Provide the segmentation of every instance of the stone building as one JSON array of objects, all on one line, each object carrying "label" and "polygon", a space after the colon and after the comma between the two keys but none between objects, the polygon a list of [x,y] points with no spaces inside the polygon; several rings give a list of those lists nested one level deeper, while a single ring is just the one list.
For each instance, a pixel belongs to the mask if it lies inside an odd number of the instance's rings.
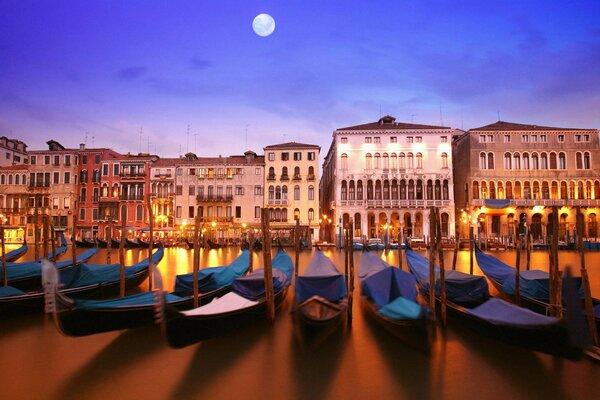
[{"label": "stone building", "polygon": [[23,142],[19,140],[14,139],[10,139],[4,136],[0,136],[0,166],[8,166],[18,164],[28,164],[27,145]]},{"label": "stone building", "polygon": [[328,216],[336,226],[330,227],[329,238],[335,233],[339,236],[340,228],[352,217],[354,224],[353,237],[368,238],[384,238],[387,228],[391,237],[397,237],[400,229],[405,237],[424,238],[429,232],[429,206],[439,207],[443,237],[454,236],[454,205],[451,142],[454,130],[448,127],[397,122],[393,116],[385,116],[374,122],[334,130],[330,148],[325,158],[321,182],[322,200],[322,213]]},{"label": "stone building", "polygon": [[600,151],[598,144],[598,130],[549,127],[499,121],[492,124],[469,130],[454,141],[453,145],[457,208],[461,215],[461,231],[464,236],[470,223],[482,239],[493,241],[501,240],[512,242],[515,234],[524,232],[529,225],[533,239],[543,244],[549,231],[548,220],[553,206],[557,206],[559,215],[559,240],[568,241],[573,239],[575,234],[575,207],[581,206],[586,219],[585,237],[598,238],[597,218],[600,199]]},{"label": "stone building", "polygon": [[5,229],[5,237],[6,243],[22,243],[25,238],[25,228],[30,207],[30,200],[29,195],[30,191],[28,187],[29,166],[24,164],[16,165],[0,167],[0,224],[4,225]]}]

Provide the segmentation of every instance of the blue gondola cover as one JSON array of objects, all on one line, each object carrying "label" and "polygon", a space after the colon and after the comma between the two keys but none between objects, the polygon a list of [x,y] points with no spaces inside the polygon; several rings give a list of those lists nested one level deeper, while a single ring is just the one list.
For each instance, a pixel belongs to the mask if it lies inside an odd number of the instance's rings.
[{"label": "blue gondola cover", "polygon": [[315,295],[319,296],[331,302],[336,302],[345,297],[347,291],[344,277],[337,269],[331,260],[321,251],[317,251],[314,255],[303,276],[298,276],[295,284],[296,290],[296,302],[301,303]]},{"label": "blue gondola cover", "polygon": [[[156,299],[153,292],[144,292],[120,298],[101,300],[76,299],[75,302],[76,307],[80,309],[101,309],[139,306],[152,305],[156,303]],[[168,293],[164,295],[167,303],[179,300],[182,298]]]},{"label": "blue gondola cover", "polygon": [[478,307],[466,311],[478,317],[498,325],[529,326],[547,326],[556,324],[559,320],[557,318],[545,316],[507,302],[497,298],[492,298]]},{"label": "blue gondola cover", "polygon": [[[236,279],[232,286],[232,291],[250,300],[257,300],[265,296],[264,273],[264,269],[261,268],[254,271],[250,274]],[[272,271],[274,292],[277,292],[290,285],[294,269],[292,261],[290,257],[282,250],[280,249],[272,261]]]}]

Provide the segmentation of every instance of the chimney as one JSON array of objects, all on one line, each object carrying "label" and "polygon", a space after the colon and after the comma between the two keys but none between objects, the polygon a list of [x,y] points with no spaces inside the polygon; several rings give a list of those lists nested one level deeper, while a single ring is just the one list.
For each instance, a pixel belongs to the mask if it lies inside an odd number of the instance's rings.
[{"label": "chimney", "polygon": [[79,150],[85,150],[85,145],[84,143],[80,143],[79,146]]}]

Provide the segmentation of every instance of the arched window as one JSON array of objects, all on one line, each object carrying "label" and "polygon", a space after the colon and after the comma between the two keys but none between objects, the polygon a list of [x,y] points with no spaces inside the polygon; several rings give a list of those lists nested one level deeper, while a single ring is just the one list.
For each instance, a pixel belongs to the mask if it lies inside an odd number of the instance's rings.
[{"label": "arched window", "polygon": [[349,200],[355,200],[356,196],[355,195],[355,183],[352,179],[349,183]]},{"label": "arched window", "polygon": [[365,168],[368,170],[372,169],[372,155],[369,153],[367,153],[365,157],[366,162],[365,164]]},{"label": "arched window", "polygon": [[492,199],[496,199],[496,194],[495,183],[492,181],[490,181],[489,186],[489,198]]},{"label": "arched window", "polygon": [[381,167],[381,157],[379,153],[375,153],[374,159],[375,163],[374,168],[376,169],[380,169]]},{"label": "arched window", "polygon": [[142,205],[137,205],[136,210],[136,220],[139,221],[143,221],[144,217],[144,209]]},{"label": "arched window", "polygon": [[405,180],[403,178],[400,182],[400,199],[402,200],[406,200],[407,198],[407,185]]},{"label": "arched window", "polygon": [[347,183],[344,179],[342,182],[341,189],[341,200],[343,201],[347,200]]},{"label": "arched window", "polygon": [[407,168],[411,169],[414,168],[413,153],[408,153],[407,156]]},{"label": "arched window", "polygon": [[390,168],[389,163],[389,157],[387,153],[384,153],[383,156],[383,169],[388,169]]},{"label": "arched window", "polygon": [[357,200],[363,200],[363,185],[361,180],[360,179],[357,183]]},{"label": "arched window", "polygon": [[395,170],[396,169],[398,168],[398,162],[396,153],[391,153],[391,168]]},{"label": "arched window", "polygon": [[577,188],[578,188],[577,199],[584,199],[583,181],[578,181]]},{"label": "arched window", "polygon": [[591,169],[591,165],[590,154],[589,152],[585,152],[583,158],[584,156],[584,160],[583,165],[584,169]]},{"label": "arched window", "polygon": [[481,198],[484,199],[488,199],[488,195],[487,184],[485,181],[482,181],[481,184]]},{"label": "arched window", "polygon": [[22,177],[22,183],[23,185],[27,185],[27,179],[26,174],[23,174]]},{"label": "arched window", "polygon": [[538,181],[534,181],[533,184],[533,199],[540,199],[540,186]]},{"label": "arched window", "polygon": [[417,153],[416,156],[416,164],[417,162],[416,168],[423,168],[423,160],[422,153]]},{"label": "arched window", "polygon": [[586,184],[586,194],[585,198],[587,199],[591,199],[593,198],[592,193],[592,183],[589,181],[587,181]]},{"label": "arched window", "polygon": [[550,166],[549,164],[550,169],[557,169],[557,158],[556,153],[552,152],[550,154]]},{"label": "arched window", "polygon": [[568,193],[567,184],[565,181],[561,181],[560,186],[560,199],[568,199]]},{"label": "arched window", "polygon": [[444,237],[448,237],[449,233],[449,215],[445,212],[441,214],[441,235]]},{"label": "arched window", "polygon": [[533,153],[531,157],[531,168],[535,170],[539,169],[539,159],[537,153]]},{"label": "arched window", "polygon": [[543,169],[548,169],[548,158],[547,153],[541,153],[540,160],[540,168]]},{"label": "arched window", "polygon": [[287,208],[283,208],[281,212],[281,221],[283,222],[287,222],[288,218],[288,212]]},{"label": "arched window", "polygon": [[542,199],[550,199],[550,196],[549,185],[547,181],[543,181],[542,184]]},{"label": "arched window", "polygon": [[127,206],[123,204],[120,208],[120,218],[123,219],[128,220],[128,212]]},{"label": "arched window", "polygon": [[583,169],[583,163],[582,154],[579,152],[577,152],[576,155],[576,168],[579,169]]},{"label": "arched window", "polygon": [[479,199],[480,197],[479,189],[479,185],[478,181],[474,181],[472,184],[472,198],[475,199]]},{"label": "arched window", "polygon": [[13,184],[13,175],[11,174],[9,175],[8,176],[8,184],[11,185]]},{"label": "arched window", "polygon": [[348,157],[345,153],[341,155],[341,169],[348,169]]},{"label": "arched window", "polygon": [[404,153],[400,153],[399,156],[399,167],[400,169],[404,169],[406,168],[405,155]]},{"label": "arched window", "polygon": [[486,169],[487,165],[486,153],[481,152],[479,158],[479,168],[482,169]]},{"label": "arched window", "polygon": [[275,199],[275,191],[274,186],[270,185],[268,191],[268,199],[271,201]]},{"label": "arched window", "polygon": [[430,178],[427,182],[426,191],[426,199],[428,200],[432,200],[434,199],[433,192],[433,182]]},{"label": "arched window", "polygon": [[435,200],[441,200],[441,187],[440,180],[435,180],[435,186],[434,190]]},{"label": "arched window", "polygon": [[281,200],[281,188],[280,186],[276,186],[275,189],[275,200]]},{"label": "arched window", "polygon": [[443,182],[442,191],[442,199],[445,200],[449,200],[449,184],[448,180],[444,180]]},{"label": "arched window", "polygon": [[315,176],[314,178],[314,168],[313,166],[309,166],[308,171],[308,179],[310,180],[314,180]]},{"label": "arched window", "polygon": [[308,211],[308,219],[309,221],[313,221],[314,219],[314,209],[312,208],[311,207]]},{"label": "arched window", "polygon": [[286,185],[282,186],[282,200],[285,202],[287,202],[288,196],[288,189]]},{"label": "arched window", "polygon": [[397,200],[399,199],[398,194],[398,181],[394,179],[392,182],[391,192],[391,196],[392,200]]},{"label": "arched window", "polygon": [[499,199],[503,199],[505,198],[504,191],[503,182],[501,181],[500,180],[497,184],[497,198]]},{"label": "arched window", "polygon": [[414,180],[410,179],[408,183],[408,200],[413,200],[415,199],[414,192]]},{"label": "arched window", "polygon": [[368,180],[367,183],[367,200],[373,200],[374,198],[373,184],[372,180]]},{"label": "arched window", "polygon": [[576,199],[575,184],[573,181],[570,181],[569,184],[569,199]]},{"label": "arched window", "polygon": [[507,153],[504,154],[504,168],[505,170],[509,170],[512,169],[512,158],[511,154],[507,152]]},{"label": "arched window", "polygon": [[522,197],[521,183],[518,181],[516,181],[514,187],[514,199],[521,199]]},{"label": "arched window", "polygon": [[103,183],[102,185],[101,192],[101,197],[107,197],[109,196],[108,191],[108,185],[107,183]]},{"label": "arched window", "polygon": [[445,152],[441,154],[441,168],[448,168],[448,156]]},{"label": "arched window", "polygon": [[297,180],[301,179],[300,172],[300,168],[301,167],[298,166],[294,167],[294,179]]},{"label": "arched window", "polygon": [[274,167],[270,167],[269,170],[268,179],[272,180],[276,178],[275,177]]},{"label": "arched window", "polygon": [[282,167],[282,174],[281,179],[289,179],[288,172],[288,168],[286,167]]},{"label": "arched window", "polygon": [[490,152],[487,156],[487,168],[490,169],[495,169],[494,154],[495,153]]},{"label": "arched window", "polygon": [[314,200],[314,186],[310,185],[308,189],[308,200]]},{"label": "arched window", "polygon": [[[558,158],[558,168],[563,170],[566,169],[566,158],[565,153],[560,152]],[[552,168],[552,154],[554,153],[551,153],[551,159],[550,168]],[[556,161],[555,159],[555,163],[556,165]]]},{"label": "arched window", "polygon": [[294,200],[300,200],[300,187],[301,186],[298,185],[294,186]]},{"label": "arched window", "polygon": [[520,169],[521,169],[520,156],[520,154],[519,153],[515,153],[513,156],[513,169],[517,170]]},{"label": "arched window", "polygon": [[508,181],[507,183],[506,181],[506,187],[505,191],[506,199],[513,199],[513,193],[512,186],[512,182]]},{"label": "arched window", "polygon": [[423,189],[422,180],[420,179],[418,179],[416,183],[416,199],[418,200],[422,200],[423,198]]},{"label": "arched window", "polygon": [[553,181],[551,185],[551,199],[553,199],[555,200],[559,198],[558,195],[558,185],[556,181]]},{"label": "arched window", "polygon": [[600,181],[596,180],[595,182],[594,180],[594,198],[596,199],[600,199]]},{"label": "arched window", "polygon": [[295,208],[294,211],[294,220],[300,220],[300,210],[297,208]]},{"label": "arched window", "polygon": [[382,187],[381,182],[380,180],[376,180],[375,187],[375,199],[378,200],[382,200]]},{"label": "arched window", "polygon": [[531,199],[531,184],[529,181],[525,181],[524,184],[523,190],[524,194],[524,199]]},{"label": "arched window", "polygon": [[530,169],[529,156],[529,154],[527,153],[523,153],[522,160],[522,168],[526,170]]},{"label": "arched window", "polygon": [[20,176],[18,173],[15,177],[15,185],[19,185],[20,183]]},{"label": "arched window", "polygon": [[383,199],[386,200],[390,200],[390,189],[389,180],[385,180],[383,183]]}]

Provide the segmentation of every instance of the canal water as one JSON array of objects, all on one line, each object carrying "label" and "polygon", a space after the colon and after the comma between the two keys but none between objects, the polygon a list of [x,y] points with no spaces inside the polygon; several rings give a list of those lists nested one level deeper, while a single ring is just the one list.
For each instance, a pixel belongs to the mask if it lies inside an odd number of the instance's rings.
[{"label": "canal water", "polygon": [[[9,399],[352,399],[594,399],[600,392],[600,365],[585,359],[573,362],[529,351],[497,342],[450,323],[445,333],[439,333],[432,356],[426,356],[399,342],[365,318],[359,301],[355,302],[352,327],[341,331],[319,346],[307,346],[299,340],[290,310],[293,293],[289,294],[274,323],[260,322],[239,331],[179,350],[169,349],[157,325],[78,338],[66,337],[57,331],[51,319],[43,315],[29,315],[0,321],[0,398]],[[168,248],[159,266],[168,290],[174,286],[174,275],[191,271],[192,252],[182,248]],[[227,264],[239,254],[238,248],[201,251],[201,266]],[[586,253],[586,259],[594,295],[600,296],[600,253]],[[575,252],[560,252],[560,266],[572,264],[578,276],[579,258]],[[548,253],[537,251],[532,254],[532,268],[547,269]],[[469,253],[463,250],[458,256],[458,270],[469,271]],[[343,270],[343,253],[327,248],[326,252]],[[127,263],[132,263],[144,257],[143,251],[129,250],[126,254]],[[380,252],[389,263],[398,265],[398,251]],[[499,251],[493,255],[514,264],[515,252]],[[312,253],[306,249],[300,256],[300,274],[308,264]],[[102,250],[91,262],[106,262],[106,250]],[[255,265],[262,265],[262,253],[257,253],[254,260]],[[446,266],[451,265],[452,252],[445,252]],[[361,255],[357,252],[354,264],[358,267]],[[118,260],[117,254],[112,252],[113,263]]]}]

